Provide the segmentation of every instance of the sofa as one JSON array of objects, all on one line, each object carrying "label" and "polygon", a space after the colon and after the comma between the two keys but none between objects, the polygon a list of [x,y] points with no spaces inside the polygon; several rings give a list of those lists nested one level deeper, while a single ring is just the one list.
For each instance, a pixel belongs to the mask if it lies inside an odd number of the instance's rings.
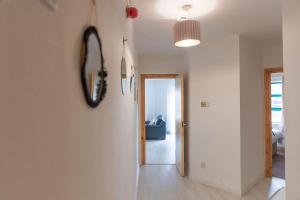
[{"label": "sofa", "polygon": [[162,115],[160,115],[150,121],[146,121],[145,123],[146,135],[146,140],[165,140],[166,138],[166,123],[163,119]]}]

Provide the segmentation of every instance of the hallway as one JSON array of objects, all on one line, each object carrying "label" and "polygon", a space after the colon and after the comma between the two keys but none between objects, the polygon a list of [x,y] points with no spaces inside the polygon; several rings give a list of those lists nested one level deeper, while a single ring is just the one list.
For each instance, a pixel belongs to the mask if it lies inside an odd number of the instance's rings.
[{"label": "hallway", "polygon": [[265,179],[251,190],[248,194],[241,198],[220,190],[207,186],[200,184],[186,178],[183,178],[178,175],[175,165],[147,165],[142,167],[140,173],[140,180],[139,187],[138,200],[203,200],[263,200],[268,199],[274,195],[278,190],[282,188],[285,184],[283,180],[275,178],[271,179]]}]

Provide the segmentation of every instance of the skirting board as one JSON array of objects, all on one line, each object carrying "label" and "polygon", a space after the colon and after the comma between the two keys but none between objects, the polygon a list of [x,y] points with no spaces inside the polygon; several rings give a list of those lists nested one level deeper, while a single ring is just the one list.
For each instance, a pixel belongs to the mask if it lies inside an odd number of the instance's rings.
[{"label": "skirting board", "polygon": [[242,195],[244,195],[251,190],[251,189],[265,178],[263,173],[261,176],[257,178],[252,182],[249,184],[248,185],[245,189],[242,189]]},{"label": "skirting board", "polygon": [[193,181],[200,183],[204,185],[218,189],[235,195],[239,197],[243,196],[242,195],[242,191],[238,189],[231,187],[226,186],[218,183],[207,180],[197,177],[193,176],[189,176],[188,178]]}]

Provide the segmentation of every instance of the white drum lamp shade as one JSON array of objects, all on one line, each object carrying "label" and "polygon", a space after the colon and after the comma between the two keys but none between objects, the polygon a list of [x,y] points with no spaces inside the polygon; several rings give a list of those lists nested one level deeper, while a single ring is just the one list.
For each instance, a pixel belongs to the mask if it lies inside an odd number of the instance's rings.
[{"label": "white drum lamp shade", "polygon": [[198,21],[192,20],[184,20],[176,23],[174,27],[174,34],[175,46],[180,47],[188,47],[195,46],[199,44],[200,44],[201,39],[200,24]]}]

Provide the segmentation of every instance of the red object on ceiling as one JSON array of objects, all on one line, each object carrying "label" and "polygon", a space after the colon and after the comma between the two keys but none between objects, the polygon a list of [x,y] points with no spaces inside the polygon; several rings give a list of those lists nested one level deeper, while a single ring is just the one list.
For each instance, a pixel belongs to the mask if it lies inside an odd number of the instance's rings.
[{"label": "red object on ceiling", "polygon": [[126,8],[126,12],[127,18],[132,18],[133,19],[138,17],[138,9],[134,7],[130,7],[130,6]]}]

